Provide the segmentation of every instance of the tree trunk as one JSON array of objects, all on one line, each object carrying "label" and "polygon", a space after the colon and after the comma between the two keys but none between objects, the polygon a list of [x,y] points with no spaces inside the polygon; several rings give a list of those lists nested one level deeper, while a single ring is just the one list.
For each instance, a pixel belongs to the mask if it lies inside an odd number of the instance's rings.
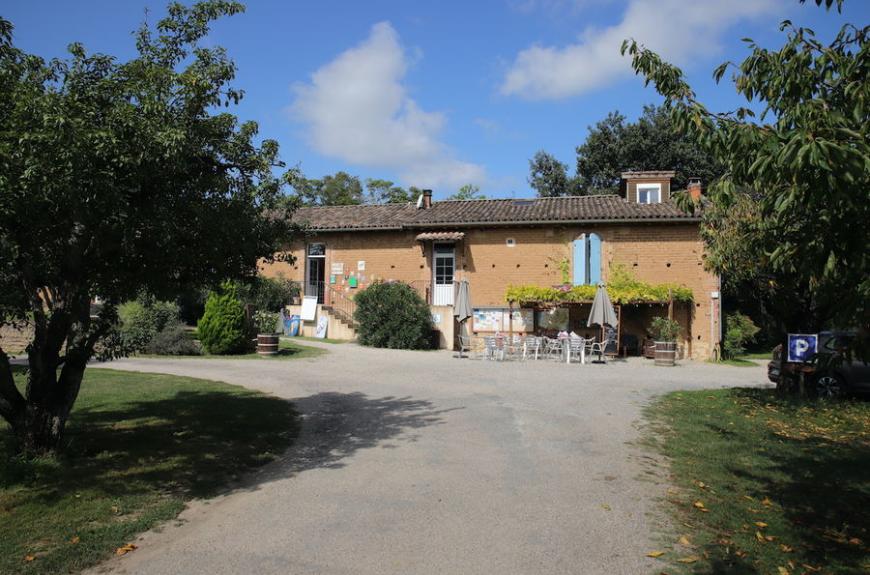
[{"label": "tree trunk", "polygon": [[60,450],[68,414],[68,410],[64,408],[56,409],[36,405],[28,404],[20,425],[13,427],[19,449],[27,456],[36,455],[44,455]]}]

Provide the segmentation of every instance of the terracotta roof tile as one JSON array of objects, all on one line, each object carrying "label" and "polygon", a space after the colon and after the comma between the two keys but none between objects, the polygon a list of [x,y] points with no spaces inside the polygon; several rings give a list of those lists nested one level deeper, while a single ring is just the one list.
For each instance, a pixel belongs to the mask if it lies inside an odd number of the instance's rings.
[{"label": "terracotta roof tile", "polygon": [[635,221],[667,221],[676,220],[697,221],[699,216],[685,213],[670,201],[654,204],[639,204],[630,202],[617,195],[597,195],[548,198],[471,200],[451,200],[434,202],[429,209],[418,209],[412,204],[367,205],[301,208],[294,215],[294,221],[308,224],[310,228],[317,230],[388,229],[427,228],[450,226],[573,223]]}]

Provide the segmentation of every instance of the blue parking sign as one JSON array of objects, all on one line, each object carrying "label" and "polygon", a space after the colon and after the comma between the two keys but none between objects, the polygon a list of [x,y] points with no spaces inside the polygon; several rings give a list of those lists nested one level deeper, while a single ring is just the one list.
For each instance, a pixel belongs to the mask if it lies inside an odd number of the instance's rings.
[{"label": "blue parking sign", "polygon": [[809,361],[814,357],[817,352],[818,334],[788,334],[788,345],[787,362],[801,363]]}]

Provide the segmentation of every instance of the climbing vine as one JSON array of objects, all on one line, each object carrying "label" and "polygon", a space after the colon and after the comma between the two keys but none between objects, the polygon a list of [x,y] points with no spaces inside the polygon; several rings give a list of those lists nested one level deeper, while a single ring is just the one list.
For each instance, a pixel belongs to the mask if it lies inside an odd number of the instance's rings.
[{"label": "climbing vine", "polygon": [[[670,295],[677,302],[693,302],[693,292],[687,287],[672,283],[652,284],[638,280],[624,265],[611,266],[609,282],[605,286],[613,303],[619,304],[638,303],[667,303]],[[509,285],[506,291],[505,300],[520,303],[587,303],[593,301],[597,287],[593,285],[543,287],[531,285]]]}]

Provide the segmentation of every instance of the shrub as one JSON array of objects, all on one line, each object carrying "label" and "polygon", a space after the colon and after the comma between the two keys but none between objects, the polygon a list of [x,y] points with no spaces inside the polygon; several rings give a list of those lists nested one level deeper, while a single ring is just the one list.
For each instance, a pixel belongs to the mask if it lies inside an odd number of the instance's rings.
[{"label": "shrub", "polygon": [[200,355],[201,351],[200,346],[193,340],[180,322],[176,322],[165,326],[164,329],[157,333],[148,346],[146,352],[159,355]]},{"label": "shrub", "polygon": [[675,320],[669,319],[665,317],[656,317],[651,321],[650,330],[655,341],[668,342],[675,342],[679,336],[681,329],[679,323]]},{"label": "shrub", "polygon": [[753,340],[760,330],[748,316],[737,312],[726,317],[726,329],[723,344],[724,351],[727,357],[732,358],[741,355],[745,352],[745,345]]},{"label": "shrub", "polygon": [[251,341],[249,335],[244,306],[238,297],[236,287],[231,283],[225,282],[218,292],[211,292],[207,298],[204,314],[198,324],[198,335],[205,350],[212,354],[221,355],[227,355],[245,352],[250,346]]},{"label": "shrub", "polygon": [[290,303],[293,298],[299,296],[301,289],[299,283],[280,276],[275,278],[256,276],[250,282],[236,285],[241,300],[245,303],[253,306],[258,310],[277,312],[281,310]]},{"label": "shrub", "polygon": [[277,324],[280,316],[276,313],[267,311],[259,310],[254,315],[253,319],[258,334],[275,334],[277,331]]},{"label": "shrub", "polygon": [[355,296],[356,307],[355,318],[358,324],[357,334],[359,342],[363,345],[400,349],[427,349],[431,347],[431,332],[433,327],[430,309],[424,300],[409,285],[402,283],[375,283]]},{"label": "shrub", "polygon": [[138,352],[145,351],[155,336],[168,325],[179,322],[179,309],[175,303],[156,300],[153,296],[142,292],[136,299],[122,304],[119,308],[120,325],[119,329],[120,343],[127,352]]}]

